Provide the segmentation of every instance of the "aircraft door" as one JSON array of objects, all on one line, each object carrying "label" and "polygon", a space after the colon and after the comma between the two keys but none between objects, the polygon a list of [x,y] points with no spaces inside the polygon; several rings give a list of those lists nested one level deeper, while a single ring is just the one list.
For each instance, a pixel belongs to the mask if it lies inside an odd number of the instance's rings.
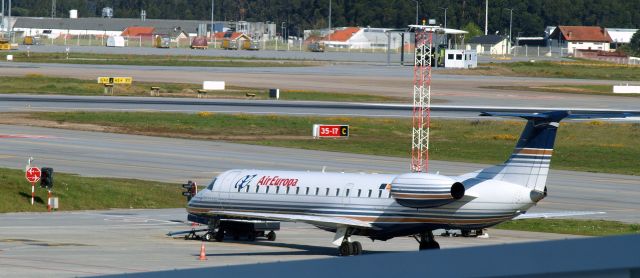
[{"label": "aircraft door", "polygon": [[220,186],[219,190],[220,194],[220,198],[219,199],[221,208],[224,209],[225,205],[224,204],[229,201],[230,197],[230,192],[234,189],[233,185],[239,177],[241,172],[242,171],[231,171],[226,174],[221,183]]}]

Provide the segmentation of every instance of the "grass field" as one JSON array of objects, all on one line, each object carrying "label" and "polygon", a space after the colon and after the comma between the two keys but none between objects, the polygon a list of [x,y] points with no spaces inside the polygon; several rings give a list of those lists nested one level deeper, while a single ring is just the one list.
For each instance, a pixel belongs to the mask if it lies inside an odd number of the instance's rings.
[{"label": "grass field", "polygon": [[477,69],[465,70],[445,70],[440,72],[455,74],[482,75],[505,76],[537,77],[554,78],[567,78],[584,79],[609,80],[640,81],[640,66],[631,66],[580,60],[568,62],[551,62],[547,61],[527,62],[499,63],[490,63],[480,64]]},{"label": "grass field", "polygon": [[[97,84],[97,80],[86,80],[71,78],[52,77],[35,74],[30,74],[22,77],[0,77],[0,93],[9,94],[23,93],[30,94],[43,94],[76,95],[86,96],[91,95],[104,95],[103,85]],[[281,90],[281,100],[331,101],[352,102],[409,102],[409,98],[389,97],[375,95],[346,93],[290,90]],[[150,86],[160,86],[160,97],[196,97],[200,85],[183,83],[143,82],[134,81],[133,85],[118,85],[114,87],[114,95],[123,96],[149,96]],[[248,99],[268,99],[268,89],[261,89],[227,86],[225,91],[212,91],[207,93],[207,98]],[[247,98],[247,93],[255,95]]]},{"label": "grass field", "polygon": [[628,224],[615,221],[593,220],[556,219],[525,219],[505,222],[494,227],[500,229],[526,231],[554,233],[593,236],[603,236],[629,234],[640,234],[640,224]]},{"label": "grass field", "polygon": [[115,54],[77,53],[72,52],[67,59],[66,53],[43,53],[11,52],[14,57],[14,62],[43,63],[78,64],[111,65],[126,65],[149,66],[173,66],[182,67],[187,66],[196,67],[301,67],[321,64],[320,62],[310,61],[263,59],[259,59],[249,57],[245,58],[216,57],[208,56],[174,55],[149,55]]},{"label": "grass field", "polygon": [[[174,208],[186,206],[186,199],[181,195],[182,187],[178,184],[169,184],[156,182],[126,179],[81,177],[76,175],[58,173],[54,173],[54,180],[53,195],[59,198],[59,210],[90,210],[116,208]],[[31,192],[31,185],[24,179],[24,171],[0,168],[0,213],[11,212],[41,212],[46,211],[47,191],[36,184],[36,201],[34,206],[30,206]]]},{"label": "grass field", "polygon": [[[409,157],[411,137],[411,119],[376,119],[341,117],[292,117],[272,115],[231,115],[202,112],[195,115],[172,113],[130,113],[58,112],[54,113],[33,113],[29,117],[63,123],[92,124],[115,128],[115,132],[188,138],[223,140],[241,143],[389,156]],[[551,168],[584,171],[640,175],[640,143],[640,123],[610,123],[598,121],[561,123]],[[485,120],[481,121],[447,120],[436,119],[432,124],[430,158],[438,160],[492,163],[503,162],[511,152],[524,125],[524,121],[501,121]],[[315,140],[310,136],[313,123],[350,124],[350,136],[348,140],[340,139]]]}]

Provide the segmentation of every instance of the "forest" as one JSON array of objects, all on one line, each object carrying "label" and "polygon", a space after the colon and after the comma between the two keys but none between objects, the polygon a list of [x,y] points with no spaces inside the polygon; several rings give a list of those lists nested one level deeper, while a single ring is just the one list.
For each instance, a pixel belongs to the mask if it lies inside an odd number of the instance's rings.
[{"label": "forest", "polygon": [[[214,17],[216,21],[225,20],[268,21],[277,23],[279,27],[284,23],[290,34],[297,34],[300,30],[325,28],[329,26],[329,7],[331,3],[331,27],[360,26],[401,28],[416,22],[416,4],[419,8],[418,19],[434,19],[443,26],[446,12],[447,28],[476,28],[484,29],[485,0],[282,0],[91,0],[57,0],[56,11],[57,17],[67,17],[70,9],[77,9],[80,17],[93,17],[100,16],[103,7],[114,7],[114,17],[131,18],[139,18],[141,10],[146,10],[147,18],[170,19],[211,20],[212,1],[215,7]],[[638,28],[640,24],[640,1],[614,0],[489,0],[489,33],[508,34],[511,14],[512,18],[513,37],[517,34],[525,36],[540,36],[548,25],[594,25],[613,28]],[[52,0],[13,0],[12,15],[45,17],[51,16]]]}]

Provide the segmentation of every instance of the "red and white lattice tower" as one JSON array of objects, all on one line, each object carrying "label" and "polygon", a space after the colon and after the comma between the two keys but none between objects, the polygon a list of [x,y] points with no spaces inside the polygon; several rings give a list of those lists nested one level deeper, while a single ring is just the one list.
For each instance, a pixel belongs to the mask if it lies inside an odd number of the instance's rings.
[{"label": "red and white lattice tower", "polygon": [[411,172],[427,172],[428,168],[429,142],[430,116],[431,94],[431,75],[433,56],[433,35],[437,27],[427,26],[418,26],[415,29],[415,63],[414,67],[413,112],[412,145],[412,153]]}]

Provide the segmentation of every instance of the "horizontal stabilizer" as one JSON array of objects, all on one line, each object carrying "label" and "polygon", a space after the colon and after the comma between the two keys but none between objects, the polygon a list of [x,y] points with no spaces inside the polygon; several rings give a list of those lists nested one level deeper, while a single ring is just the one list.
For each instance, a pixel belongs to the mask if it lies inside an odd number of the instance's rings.
[{"label": "horizontal stabilizer", "polygon": [[536,213],[525,213],[513,218],[513,220],[530,219],[549,218],[562,217],[579,216],[592,215],[601,214],[605,214],[605,212],[585,211],[565,211],[563,212],[558,212]]},{"label": "horizontal stabilizer", "polygon": [[581,113],[575,114],[570,111],[550,111],[552,112],[530,113],[520,113],[498,112],[482,112],[480,116],[508,117],[518,117],[523,118],[529,120],[542,120],[553,121],[557,122],[565,118],[572,119],[585,119],[608,118],[620,118],[635,117],[640,116],[640,113],[608,113],[604,112],[600,113]]}]

